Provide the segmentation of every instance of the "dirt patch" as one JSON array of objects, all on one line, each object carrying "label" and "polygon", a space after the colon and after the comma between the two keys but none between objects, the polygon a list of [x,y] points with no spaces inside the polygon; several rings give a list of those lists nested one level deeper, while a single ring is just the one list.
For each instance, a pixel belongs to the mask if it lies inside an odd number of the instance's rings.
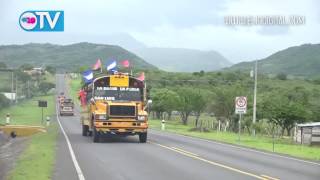
[{"label": "dirt patch", "polygon": [[8,172],[13,168],[15,163],[17,159],[21,153],[25,148],[27,143],[26,143],[28,138],[24,137],[18,138],[13,138],[6,136],[1,130],[0,133],[0,180],[4,180]]}]

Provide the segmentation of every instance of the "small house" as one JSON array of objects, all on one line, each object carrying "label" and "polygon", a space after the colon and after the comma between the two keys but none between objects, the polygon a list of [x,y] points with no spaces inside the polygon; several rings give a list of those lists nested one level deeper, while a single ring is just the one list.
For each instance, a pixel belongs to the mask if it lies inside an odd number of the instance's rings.
[{"label": "small house", "polygon": [[295,142],[302,144],[315,145],[320,145],[320,122],[313,122],[311,123],[297,124],[295,128],[295,132],[294,137]]}]

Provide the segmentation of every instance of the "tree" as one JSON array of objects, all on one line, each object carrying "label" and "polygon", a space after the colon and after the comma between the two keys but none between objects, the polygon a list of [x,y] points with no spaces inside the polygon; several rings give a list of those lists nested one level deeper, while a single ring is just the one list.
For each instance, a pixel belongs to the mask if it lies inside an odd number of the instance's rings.
[{"label": "tree", "polygon": [[195,96],[194,90],[190,88],[186,88],[184,87],[179,89],[178,88],[177,92],[179,96],[178,105],[178,110],[180,113],[181,119],[183,124],[187,126],[188,118],[193,110],[194,108],[193,104],[192,104],[195,98],[194,96]]},{"label": "tree", "polygon": [[162,89],[158,89],[153,92],[151,96],[153,101],[152,110],[156,112],[156,115],[158,119],[163,118],[163,112],[167,112],[169,116],[168,119],[170,119],[171,113],[171,112],[177,108],[177,104],[179,99],[177,93],[168,89],[164,88]]},{"label": "tree", "polygon": [[52,66],[46,66],[45,70],[51,74],[55,74],[56,72],[56,68]]},{"label": "tree", "polygon": [[51,89],[55,87],[55,84],[48,82],[42,82],[39,84],[39,88],[40,92],[44,93],[42,94],[47,94],[47,92]]},{"label": "tree", "polygon": [[14,72],[17,77],[18,80],[22,82],[28,82],[26,81],[31,80],[31,76],[26,73],[22,72],[24,71],[18,70]]},{"label": "tree", "polygon": [[6,98],[3,94],[0,94],[0,109],[7,107],[10,105],[10,100]]},{"label": "tree", "polygon": [[196,115],[196,119],[195,126],[198,127],[198,122],[201,114],[205,109],[207,106],[208,99],[205,97],[205,93],[199,90],[198,91],[197,93],[195,89],[194,95],[192,97],[192,106],[193,106],[192,108]]},{"label": "tree", "polygon": [[[209,106],[209,110],[214,113],[217,118],[218,119],[223,121],[230,122],[233,120],[235,109],[234,105],[235,97],[240,96],[245,96],[244,90],[243,90],[241,86],[225,86],[220,88],[216,88],[214,91],[215,94],[213,100]],[[236,125],[236,122],[232,124]],[[234,119],[236,120],[238,120],[239,119]]]},{"label": "tree", "polygon": [[281,135],[284,135],[285,130],[287,130],[287,134],[290,135],[290,130],[294,127],[295,123],[301,123],[306,121],[310,115],[310,113],[306,110],[304,102],[300,99],[292,99],[291,94],[292,96],[291,91],[287,92],[283,92],[281,93],[277,92],[273,92],[269,94],[269,95],[265,97],[260,108],[259,107],[259,111],[263,111],[261,114],[266,118],[272,123],[277,125],[281,127]]},{"label": "tree", "polygon": [[279,73],[279,75],[278,73],[276,77],[280,80],[287,80],[287,75],[284,73]]},{"label": "tree", "polygon": [[21,71],[27,70],[31,70],[35,67],[33,65],[29,64],[24,64],[19,67],[19,69],[23,70]]}]

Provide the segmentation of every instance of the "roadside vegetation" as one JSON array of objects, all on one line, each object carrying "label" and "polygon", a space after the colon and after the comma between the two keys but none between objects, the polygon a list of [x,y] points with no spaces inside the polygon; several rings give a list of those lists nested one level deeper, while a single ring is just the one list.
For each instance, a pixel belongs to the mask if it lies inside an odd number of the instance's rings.
[{"label": "roadside vegetation", "polygon": [[[51,179],[53,169],[55,160],[55,152],[57,132],[58,127],[56,123],[51,121],[51,125],[47,129],[47,133],[39,133],[32,136],[27,140],[27,146],[26,148],[19,157],[16,163],[14,168],[7,176],[9,180],[31,179],[38,180]],[[54,113],[55,109],[54,98],[52,94],[51,95],[35,97],[29,100],[24,101],[20,103],[9,108],[4,109],[0,111],[0,116],[3,124],[5,115],[8,111],[11,115],[11,124],[28,125],[46,125],[41,123],[41,108],[38,107],[37,100],[46,100],[48,103],[48,107],[44,109],[44,117],[48,116],[53,118]],[[45,124],[45,118],[44,121]]]},{"label": "roadside vegetation", "polygon": [[[167,121],[167,131],[192,136],[234,144],[267,151],[273,151],[273,142],[275,143],[274,150],[275,152],[308,159],[316,160],[320,160],[320,148],[303,145],[295,144],[293,138],[293,132],[295,124],[320,120],[320,85],[316,80],[308,79],[298,79],[290,78],[284,73],[269,76],[261,74],[258,75],[257,114],[257,121],[254,125],[252,122],[253,105],[253,92],[254,80],[250,77],[249,72],[213,72],[175,73],[154,70],[150,71],[145,71],[148,90],[148,95],[153,101],[150,114],[150,124],[152,128],[159,129],[162,120]],[[234,103],[236,96],[247,96],[248,100],[248,109],[241,122],[241,141],[238,140],[239,115],[235,114]],[[81,77],[71,80],[71,89],[74,94],[80,89]],[[256,136],[251,135],[254,128],[256,132]]]},{"label": "roadside vegetation", "polygon": [[194,128],[200,131],[208,127],[203,127],[199,121],[207,119],[203,114],[211,115],[215,119],[214,126],[216,130],[220,120],[221,130],[232,132],[238,132],[239,116],[235,114],[234,103],[236,96],[247,96],[248,100],[248,111],[243,117],[241,124],[242,132],[252,133],[252,129],[255,129],[258,134],[270,135],[272,131],[279,130],[279,136],[292,136],[292,132],[295,124],[320,120],[320,85],[311,80],[295,79],[289,79],[283,78],[284,75],[272,77],[260,74],[258,76],[257,111],[257,123],[252,124],[253,88],[254,83],[253,78],[250,78],[249,73],[233,72],[215,72],[173,73],[169,73],[158,71],[151,71],[146,76],[146,81],[148,84],[150,97],[153,101],[151,114],[154,119],[163,119],[171,121],[171,114],[179,114],[181,123],[187,125],[191,115],[195,116]]},{"label": "roadside vegetation", "polygon": [[[12,180],[32,179],[37,180],[51,179],[52,174],[55,161],[55,154],[57,131],[58,126],[53,120],[55,112],[54,86],[54,71],[52,70],[44,75],[37,74],[31,75],[24,72],[24,69],[30,70],[31,69],[30,65],[24,65],[14,71],[14,79],[18,82],[14,84],[13,89],[17,88],[18,100],[12,102],[4,97],[4,99],[0,104],[7,102],[4,106],[0,106],[0,124],[5,124],[5,116],[9,113],[11,117],[10,124],[17,125],[24,125],[45,126],[47,116],[51,118],[51,122],[50,126],[46,128],[47,132],[45,133],[38,133],[27,138],[25,142],[27,145],[15,162],[14,168],[7,174],[7,179]],[[1,76],[10,83],[0,85],[0,89],[5,92],[11,92],[11,73],[0,72],[8,76]],[[43,100],[47,101],[48,108],[44,108],[43,115],[44,118],[42,122],[42,111],[40,107],[38,107],[38,100]]]},{"label": "roadside vegetation", "polygon": [[[259,134],[255,137],[247,133],[242,133],[240,137],[240,142],[238,134],[233,132],[227,131],[218,131],[213,129],[209,129],[205,131],[194,131],[194,121],[192,117],[187,125],[183,125],[178,119],[169,121],[166,121],[165,130],[167,132],[175,133],[188,136],[211,140],[226,143],[242,146],[265,151],[278,153],[296,157],[301,158],[313,160],[320,160],[320,147],[312,147],[293,143],[291,139],[287,137],[283,138],[275,137],[275,140],[270,136]],[[153,119],[149,120],[149,124],[152,129],[161,130],[161,121]],[[275,143],[273,147],[273,142]]]}]

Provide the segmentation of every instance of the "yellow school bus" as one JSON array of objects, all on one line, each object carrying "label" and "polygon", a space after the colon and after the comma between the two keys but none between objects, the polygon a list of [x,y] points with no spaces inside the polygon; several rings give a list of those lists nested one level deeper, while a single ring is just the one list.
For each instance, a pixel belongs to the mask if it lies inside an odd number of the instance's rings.
[{"label": "yellow school bus", "polygon": [[140,143],[145,143],[147,140],[148,118],[147,108],[150,104],[151,100],[147,101],[146,96],[146,86],[145,82],[126,74],[117,73],[119,74],[107,75],[103,75],[95,78],[91,84],[86,87],[88,105],[82,107],[81,117],[82,127],[82,136],[92,136],[93,142],[99,142],[101,138],[105,135],[127,136],[132,135],[138,135]]}]

